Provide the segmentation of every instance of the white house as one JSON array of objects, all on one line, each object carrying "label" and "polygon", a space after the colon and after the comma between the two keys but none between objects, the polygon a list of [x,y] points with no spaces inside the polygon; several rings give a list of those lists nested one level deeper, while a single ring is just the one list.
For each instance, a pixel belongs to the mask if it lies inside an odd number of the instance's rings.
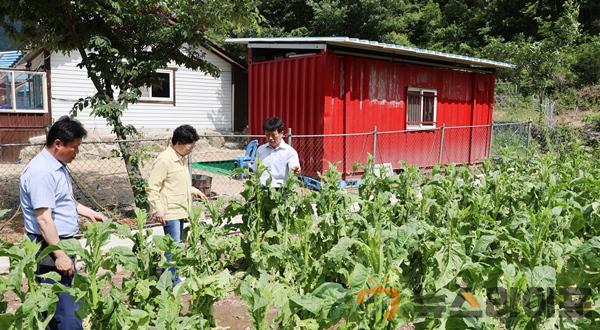
[{"label": "white house", "polygon": [[[142,90],[142,97],[138,103],[130,105],[122,117],[124,124],[131,124],[141,130],[171,129],[185,123],[193,126],[200,131],[205,130],[230,131],[241,130],[245,127],[247,119],[247,74],[243,64],[215,45],[211,50],[204,50],[208,61],[218,67],[222,73],[217,79],[207,74],[171,64],[158,72],[164,75],[164,83],[160,86],[155,86]],[[18,143],[25,142],[27,137],[43,133],[43,126],[60,117],[68,114],[76,101],[80,98],[94,95],[95,89],[85,70],[77,67],[81,59],[77,51],[66,55],[59,53],[36,52],[27,54],[8,68],[0,68],[0,75],[2,79],[3,104],[0,110],[0,143]],[[104,133],[110,131],[104,119],[91,116],[88,108],[79,114],[78,118],[90,133]],[[18,127],[19,133],[14,132]]]},{"label": "white house", "polygon": [[[159,71],[164,77],[164,83],[160,86],[151,87],[142,91],[142,97],[138,103],[130,105],[128,109],[123,116],[124,123],[131,124],[140,129],[153,129],[174,128],[184,123],[189,124],[200,130],[204,129],[224,131],[232,131],[234,127],[234,109],[235,99],[234,95],[236,87],[233,81],[234,66],[244,68],[231,59],[212,52],[206,51],[206,59],[220,69],[221,73],[219,77],[215,78],[202,72],[191,70],[183,67],[171,66]],[[77,98],[95,94],[95,89],[85,70],[77,67],[81,59],[78,53],[73,52],[68,57],[61,54],[51,54],[50,59],[50,80],[52,117],[56,118],[68,114]],[[77,115],[79,119],[89,131],[106,130],[106,125],[104,119],[90,116],[89,109]]]}]

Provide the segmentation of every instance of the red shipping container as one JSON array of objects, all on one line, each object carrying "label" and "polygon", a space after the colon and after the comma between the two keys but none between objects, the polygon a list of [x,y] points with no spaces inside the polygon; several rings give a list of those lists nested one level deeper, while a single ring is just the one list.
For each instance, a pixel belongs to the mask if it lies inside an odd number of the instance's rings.
[{"label": "red shipping container", "polygon": [[[282,117],[287,127],[293,128],[292,145],[299,153],[304,175],[315,176],[334,162],[346,177],[353,174],[353,164],[367,161],[367,154],[373,154],[377,143],[375,163],[390,163],[396,169],[401,161],[420,166],[431,166],[437,163],[478,163],[488,156],[491,132],[495,75],[496,68],[513,68],[511,64],[341,37],[337,38],[264,38],[230,39],[230,42],[247,43],[249,48],[249,126],[251,134],[262,134],[262,122],[270,116]],[[375,139],[373,132],[375,128],[379,132],[401,131],[394,133],[379,133]],[[297,137],[297,135],[326,135],[321,137]],[[360,134],[346,136],[339,134]]]}]

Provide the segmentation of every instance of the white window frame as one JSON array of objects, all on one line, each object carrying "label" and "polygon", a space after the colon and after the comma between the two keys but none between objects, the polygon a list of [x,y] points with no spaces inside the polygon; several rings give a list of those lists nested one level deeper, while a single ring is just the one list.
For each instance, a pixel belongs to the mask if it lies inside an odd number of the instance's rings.
[{"label": "white window frame", "polygon": [[[434,129],[436,128],[437,112],[437,99],[438,95],[436,89],[419,88],[409,87],[407,91],[406,102],[406,130],[421,130]],[[420,97],[420,124],[409,124],[409,93],[415,93],[419,93]],[[424,93],[433,93],[434,97],[433,122],[425,124],[423,123],[424,103],[423,97]]]},{"label": "white window frame", "polygon": [[[19,70],[12,70],[0,69],[0,72],[9,73],[11,77],[10,81],[11,81],[11,109],[0,109],[0,113],[48,113],[47,82],[47,77],[46,72],[33,71]],[[42,95],[43,109],[16,109],[16,92],[15,77],[15,73],[21,73],[38,75],[42,75]]]},{"label": "white window frame", "polygon": [[164,73],[169,74],[169,98],[161,97],[156,97],[152,96],[152,90],[151,86],[141,87],[147,89],[150,96],[143,96],[139,98],[139,103],[164,103],[175,104],[175,69],[160,69],[155,71],[158,73]]}]

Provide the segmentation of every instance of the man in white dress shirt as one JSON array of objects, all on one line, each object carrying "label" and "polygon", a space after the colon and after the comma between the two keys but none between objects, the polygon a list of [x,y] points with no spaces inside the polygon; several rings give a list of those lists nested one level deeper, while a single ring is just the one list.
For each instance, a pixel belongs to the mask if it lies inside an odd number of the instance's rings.
[{"label": "man in white dress shirt", "polygon": [[263,124],[263,129],[268,142],[258,147],[256,154],[257,159],[261,161],[268,169],[260,176],[260,184],[265,187],[269,178],[271,178],[271,187],[281,187],[291,171],[295,174],[300,174],[300,166],[298,154],[292,147],[283,141],[284,131],[284,123],[279,117],[273,117],[267,119]]}]

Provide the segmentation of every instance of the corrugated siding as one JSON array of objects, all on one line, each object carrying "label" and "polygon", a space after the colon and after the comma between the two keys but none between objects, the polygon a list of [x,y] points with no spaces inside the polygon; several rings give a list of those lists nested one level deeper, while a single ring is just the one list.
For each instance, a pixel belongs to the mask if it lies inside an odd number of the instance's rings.
[{"label": "corrugated siding", "polygon": [[262,125],[265,119],[274,116],[282,118],[286,126],[294,129],[293,134],[323,134],[323,84],[325,79],[321,76],[325,61],[325,55],[314,55],[295,58],[289,58],[265,62],[252,63],[249,68],[249,89],[250,93],[249,126],[251,134],[263,134]]},{"label": "corrugated siding", "polygon": [[[372,132],[376,125],[379,132],[406,130],[406,113],[407,91],[409,87],[437,90],[437,129],[444,125],[444,145],[440,159],[441,130],[422,130],[389,134],[378,134],[376,163],[392,163],[395,168],[402,161],[420,166],[431,166],[439,161],[446,163],[462,163],[477,162],[486,157],[489,144],[489,127],[473,129],[465,126],[490,124],[494,89],[494,75],[490,73],[477,73],[420,65],[385,61],[352,56],[341,56],[331,52],[318,55],[281,59],[249,64],[249,95],[250,101],[249,116],[251,133],[262,134],[261,125],[265,118],[275,115],[282,117],[295,134],[331,134]],[[336,163],[339,170],[346,175],[353,175],[353,164],[366,161],[368,153],[373,153],[373,134],[359,136],[293,139],[293,145],[299,153],[303,174],[311,176],[328,168],[329,162]]]},{"label": "corrugated siding", "polygon": [[21,51],[6,51],[4,52],[0,52],[0,68],[9,68],[13,67],[13,64],[19,60],[22,56],[23,55]]},{"label": "corrugated siding", "polygon": [[[411,64],[395,63],[349,56],[338,56],[337,61],[344,64],[336,67],[344,71],[345,99],[345,127],[336,124],[329,132],[359,133],[372,131],[376,125],[378,131],[406,130],[406,104],[408,87],[437,90],[437,110],[436,127],[445,126],[442,161],[448,163],[469,163],[480,161],[486,156],[489,143],[489,128],[451,128],[458,126],[487,125],[491,124],[491,115],[494,75],[490,74],[469,72]],[[390,162],[396,166],[400,160],[420,166],[430,166],[438,161],[441,137],[440,130],[422,130],[403,133],[378,135],[376,163]],[[372,141],[366,138],[361,139],[350,137],[345,140],[344,148],[343,171],[350,174],[354,162],[366,162],[366,152],[372,152]],[[326,153],[325,158],[332,158],[339,153],[333,150],[331,155]],[[335,103],[326,102],[326,106],[330,104],[335,107]]]},{"label": "corrugated siding", "polygon": [[[323,134],[324,126],[323,127],[324,118],[323,114],[325,91],[330,89],[331,79],[327,79],[326,54],[319,54],[292,58],[288,58],[265,62],[251,63],[249,67],[249,126],[251,134],[263,134],[262,125],[265,119],[274,116],[281,117],[287,127],[293,128],[293,135]],[[321,172],[326,160],[323,156],[323,138],[300,138],[292,141],[294,148],[298,151],[304,175],[315,175],[317,171]]]},{"label": "corrugated siding", "polygon": [[[189,124],[198,129],[232,130],[231,77],[231,65],[219,57],[207,51],[207,60],[214,64],[222,70],[219,78],[214,78],[203,73],[179,67],[175,73],[175,106],[168,104],[139,103],[130,106],[123,116],[123,121],[127,124],[131,124],[140,129],[151,129],[174,128],[182,124]],[[80,58],[77,53],[71,53],[69,57],[61,54],[52,54],[51,59],[52,113],[55,118],[68,114],[77,98],[93,95],[95,90],[84,69],[77,68]],[[105,122],[102,118],[96,118],[89,115],[89,109],[78,115],[78,118],[89,131],[98,130],[104,131],[108,129]]]},{"label": "corrugated siding", "polygon": [[[475,89],[475,95],[473,121],[473,126],[486,125],[492,122],[493,96],[495,77],[492,75],[483,75],[477,74]],[[472,141],[471,146],[470,163],[479,162],[488,156],[490,143],[491,131],[491,127],[476,127],[472,129],[471,136]]]},{"label": "corrugated siding", "polygon": [[[345,106],[346,100],[345,77],[344,62],[337,60],[335,55],[331,52],[327,52],[327,64],[321,69],[325,74],[323,79],[325,91],[325,102],[323,119],[324,123],[323,134],[337,134],[344,132],[345,118]],[[314,160],[314,171],[308,175],[312,175],[327,170],[330,164],[335,164],[339,172],[344,172],[343,164],[344,163],[346,139],[342,137],[327,137],[321,139],[322,149],[323,150],[322,161]]]}]

